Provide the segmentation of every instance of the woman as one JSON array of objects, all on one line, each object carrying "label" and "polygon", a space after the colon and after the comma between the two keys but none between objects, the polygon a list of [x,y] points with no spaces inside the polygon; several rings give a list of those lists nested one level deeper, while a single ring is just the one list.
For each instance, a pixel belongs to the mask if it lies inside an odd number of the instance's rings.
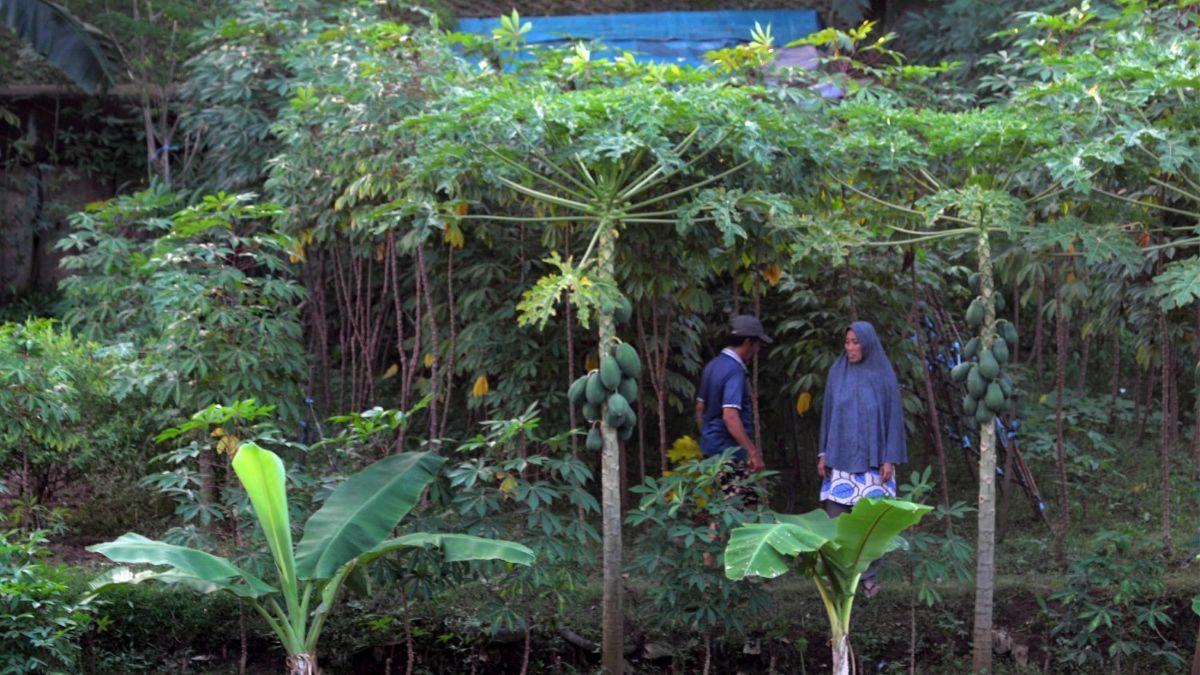
[{"label": "woman", "polygon": [[[895,466],[908,460],[901,397],[897,378],[873,326],[869,322],[859,321],[852,324],[845,333],[844,352],[832,366],[827,377],[821,423],[818,471],[823,480],[820,495],[831,518],[847,513],[860,498],[894,497],[896,492]],[[878,566],[874,564],[861,578],[867,597],[873,597],[879,590],[879,583],[873,580]]]}]

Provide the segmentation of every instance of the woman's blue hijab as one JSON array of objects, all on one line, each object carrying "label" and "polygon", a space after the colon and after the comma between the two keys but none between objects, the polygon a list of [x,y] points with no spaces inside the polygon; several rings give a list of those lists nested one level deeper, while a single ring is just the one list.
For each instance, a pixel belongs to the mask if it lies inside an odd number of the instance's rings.
[{"label": "woman's blue hijab", "polygon": [[897,378],[873,326],[869,322],[857,321],[847,329],[854,331],[861,347],[862,359],[858,364],[850,364],[844,351],[829,371],[824,397],[821,426],[820,451],[824,453],[826,466],[852,473],[858,473],[878,468],[884,463],[903,463],[908,461],[900,391]]}]

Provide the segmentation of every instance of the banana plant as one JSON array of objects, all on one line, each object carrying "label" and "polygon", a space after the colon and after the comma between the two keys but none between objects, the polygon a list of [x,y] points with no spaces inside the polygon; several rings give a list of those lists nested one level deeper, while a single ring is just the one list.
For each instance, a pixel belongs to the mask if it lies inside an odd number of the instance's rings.
[{"label": "banana plant", "polygon": [[394,528],[413,507],[424,489],[433,479],[445,459],[430,453],[401,453],[382,459],[346,479],[307,521],[299,544],[293,549],[283,461],[274,453],[251,442],[241,444],[231,464],[247,493],[271,553],[277,577],[274,585],[236,567],[228,560],[203,551],[152,540],[133,533],[87,548],[119,563],[150,564],[159,568],[135,572],[127,568],[115,568],[91,583],[95,593],[117,584],[153,581],[184,586],[204,593],[223,591],[244,599],[277,635],[287,653],[289,675],[318,675],[316,645],[324,622],[341,587],[352,574],[359,574],[375,559],[398,550],[429,546],[441,548],[445,562],[499,559],[510,563],[530,565],[535,553],[521,544],[460,534],[412,533],[389,539]]},{"label": "banana plant", "polygon": [[890,551],[907,545],[899,534],[917,523],[932,507],[905,501],[861,499],[850,512],[832,520],[821,508],[801,515],[775,514],[777,522],[745,525],[733,530],[725,550],[726,576],[736,581],[749,576],[772,578],[782,575],[791,567],[794,558],[801,573],[814,581],[826,610],[830,624],[834,675],[848,675],[850,671],[849,629],[853,602],[861,576],[871,563]]}]

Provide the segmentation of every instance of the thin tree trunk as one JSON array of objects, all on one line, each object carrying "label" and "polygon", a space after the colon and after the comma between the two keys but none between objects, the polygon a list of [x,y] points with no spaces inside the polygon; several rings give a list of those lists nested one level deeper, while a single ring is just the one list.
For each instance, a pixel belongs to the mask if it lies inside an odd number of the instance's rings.
[{"label": "thin tree trunk", "polygon": [[849,304],[851,323],[858,321],[857,307],[855,298],[853,285],[854,277],[850,258],[848,255],[845,260],[846,284],[846,291]]},{"label": "thin tree trunk", "polygon": [[1172,550],[1170,499],[1170,464],[1171,426],[1169,413],[1171,401],[1170,372],[1171,366],[1169,337],[1165,312],[1160,309],[1158,318],[1162,359],[1162,407],[1160,431],[1161,435],[1161,460],[1162,526],[1163,550],[1165,556],[1169,559]]},{"label": "thin tree trunk", "polygon": [[[616,429],[607,423],[607,415],[602,415],[600,430],[602,435],[601,475],[603,552],[602,619],[602,665],[608,675],[620,675],[624,672],[622,590],[621,580],[622,560],[620,448]],[[610,222],[603,221],[597,226],[602,228],[597,244],[597,270],[600,275],[610,278],[614,277],[615,232]],[[614,320],[611,312],[601,311],[598,316],[599,332],[599,354],[601,359],[611,357],[616,343]]]},{"label": "thin tree trunk", "polygon": [[1055,333],[1056,337],[1055,420],[1056,447],[1058,463],[1058,485],[1060,514],[1059,525],[1055,533],[1055,556],[1060,564],[1065,561],[1064,541],[1070,526],[1070,511],[1069,507],[1064,435],[1063,401],[1065,392],[1066,342],[1067,325],[1063,314],[1061,280],[1061,260],[1055,262]]},{"label": "thin tree trunk", "polygon": [[[571,298],[568,294],[563,316],[566,320],[566,386],[570,387],[575,381],[575,307],[571,307]],[[571,457],[580,460],[580,439],[576,434],[571,434]],[[567,405],[566,410],[566,417],[573,430],[578,428],[574,405]]]},{"label": "thin tree trunk", "polygon": [[429,411],[429,440],[436,447],[438,441],[437,429],[440,393],[438,384],[440,339],[439,338],[436,314],[431,294],[428,273],[423,253],[424,244],[416,248],[417,274],[423,279],[421,284],[425,304],[430,332],[432,361],[430,368],[430,392],[431,396]]},{"label": "thin tree trunk", "polygon": [[1042,279],[1039,284],[1034,315],[1035,331],[1034,342],[1032,347],[1034,354],[1036,379],[1039,383],[1043,381],[1044,324],[1043,311],[1045,283],[1045,279]]},{"label": "thin tree trunk", "polygon": [[[918,357],[921,368],[930,433],[933,441],[938,463],[940,491],[944,508],[949,509],[949,497],[944,448],[942,441],[940,416],[933,386],[925,344],[925,332],[922,325],[921,292],[917,279],[915,259],[910,269],[911,281],[913,290],[912,307],[910,319],[917,341]],[[946,518],[946,533],[952,532],[951,518]]]},{"label": "thin tree trunk", "polygon": [[[755,439],[754,437],[755,446],[765,462],[766,452],[762,442],[762,428],[760,410],[759,387],[759,369],[760,359],[754,358],[752,365],[751,394],[752,398],[753,416]],[[757,280],[754,285],[754,316],[761,321],[761,297]]]},{"label": "thin tree trunk", "polygon": [[1114,333],[1112,341],[1111,360],[1112,375],[1110,385],[1110,395],[1109,420],[1115,419],[1117,401],[1119,393],[1121,366],[1120,331],[1118,327]]},{"label": "thin tree trunk", "polygon": [[531,629],[529,612],[526,609],[524,617],[524,643],[522,663],[520,675],[527,675],[530,661],[531,651]]},{"label": "thin tree trunk", "polygon": [[1143,443],[1145,439],[1146,428],[1148,424],[1154,397],[1156,373],[1150,368],[1146,368],[1144,393],[1141,399],[1141,404],[1138,413],[1138,417],[1136,439],[1136,444],[1140,447]]},{"label": "thin tree trunk", "polygon": [[445,401],[438,433],[439,438],[445,436],[449,413],[451,407],[450,403],[453,390],[453,381],[456,362],[457,338],[455,311],[455,297],[453,280],[454,264],[454,246],[448,246],[447,263],[447,304],[449,335],[449,346],[446,369],[444,397]]},{"label": "thin tree trunk", "polygon": [[1020,351],[1021,319],[1021,312],[1020,291],[1018,283],[1014,282],[1014,286],[1012,294],[1012,299],[1013,311],[1012,322],[1015,330],[1018,336],[1018,339],[1011,348],[1010,361],[1014,364],[1019,363]]},{"label": "thin tree trunk", "polygon": [[[992,662],[992,625],[994,577],[995,514],[996,506],[995,490],[996,444],[994,419],[980,425],[980,442],[977,557],[973,642],[973,672],[980,673],[990,671]],[[977,247],[981,296],[986,310],[980,338],[983,348],[990,349],[996,338],[995,329],[996,316],[993,294],[993,273],[989,239],[986,231],[979,231]]]}]

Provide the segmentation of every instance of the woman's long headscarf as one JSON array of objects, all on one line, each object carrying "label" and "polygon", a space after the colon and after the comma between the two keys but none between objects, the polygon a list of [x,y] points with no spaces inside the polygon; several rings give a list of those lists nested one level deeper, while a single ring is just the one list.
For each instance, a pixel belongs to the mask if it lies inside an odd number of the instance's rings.
[{"label": "woman's long headscarf", "polygon": [[866,321],[852,323],[848,330],[854,330],[861,347],[862,359],[858,364],[851,364],[844,352],[831,367],[827,378],[822,415],[820,451],[824,453],[827,466],[852,473],[860,473],[887,463],[902,463],[908,461],[900,391],[897,378],[873,326]]}]

